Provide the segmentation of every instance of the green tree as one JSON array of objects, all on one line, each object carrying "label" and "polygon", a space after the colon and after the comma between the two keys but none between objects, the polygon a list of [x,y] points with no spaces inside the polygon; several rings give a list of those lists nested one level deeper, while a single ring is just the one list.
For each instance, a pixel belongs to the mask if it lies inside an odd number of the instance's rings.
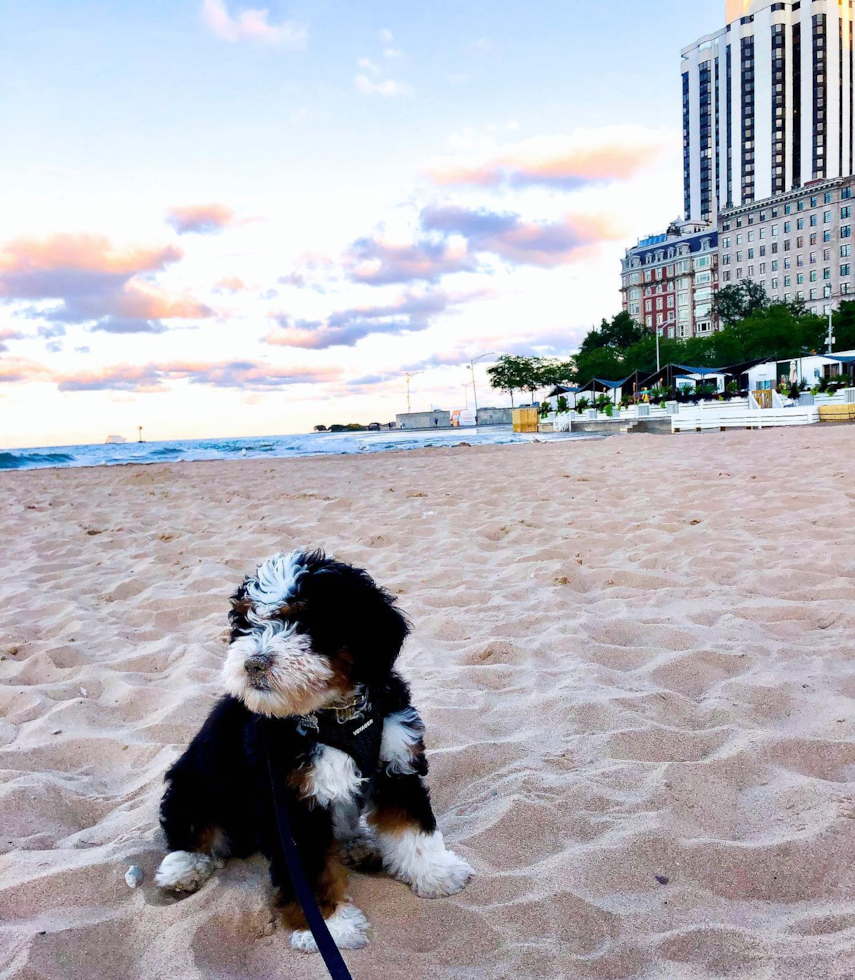
[{"label": "green tree", "polygon": [[724,325],[731,325],[745,319],[755,312],[769,306],[769,301],[764,286],[749,279],[743,279],[739,283],[723,287],[716,293],[713,304],[713,311]]},{"label": "green tree", "polygon": [[490,384],[493,389],[509,393],[513,408],[514,391],[525,389],[527,378],[527,363],[530,359],[512,355],[501,355],[496,362],[487,368],[487,374],[490,380]]},{"label": "green tree", "polygon": [[[833,324],[835,340],[835,350],[841,351],[855,349],[855,300],[846,300],[841,302],[838,308],[833,315]],[[826,348],[824,341],[817,349],[824,352]]]}]

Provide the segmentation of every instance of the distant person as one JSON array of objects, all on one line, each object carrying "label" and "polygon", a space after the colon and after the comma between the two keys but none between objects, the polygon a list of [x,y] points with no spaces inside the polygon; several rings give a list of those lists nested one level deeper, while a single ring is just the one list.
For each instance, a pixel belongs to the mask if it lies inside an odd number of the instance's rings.
[{"label": "distant person", "polygon": [[434,419],[434,423],[435,427],[438,427],[439,421],[438,417],[435,417]]}]

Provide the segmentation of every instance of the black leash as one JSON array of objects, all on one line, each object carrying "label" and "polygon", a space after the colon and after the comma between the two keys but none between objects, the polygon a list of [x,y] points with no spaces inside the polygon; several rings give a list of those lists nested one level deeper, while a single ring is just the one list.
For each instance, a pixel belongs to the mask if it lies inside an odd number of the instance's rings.
[{"label": "black leash", "polygon": [[261,728],[278,832],[294,889],[312,934],[332,980],[352,980],[351,975],[329,931],[304,872],[290,822],[288,797],[281,781],[275,778],[271,757],[267,722],[262,722]]}]

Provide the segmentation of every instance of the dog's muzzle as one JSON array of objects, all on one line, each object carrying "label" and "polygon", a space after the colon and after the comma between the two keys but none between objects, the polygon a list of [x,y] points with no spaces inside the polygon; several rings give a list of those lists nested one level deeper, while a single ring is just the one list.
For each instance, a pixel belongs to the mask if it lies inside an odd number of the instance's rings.
[{"label": "dog's muzzle", "polygon": [[266,674],[272,665],[272,657],[266,654],[258,653],[247,658],[244,663],[244,668],[252,684],[262,684]]}]

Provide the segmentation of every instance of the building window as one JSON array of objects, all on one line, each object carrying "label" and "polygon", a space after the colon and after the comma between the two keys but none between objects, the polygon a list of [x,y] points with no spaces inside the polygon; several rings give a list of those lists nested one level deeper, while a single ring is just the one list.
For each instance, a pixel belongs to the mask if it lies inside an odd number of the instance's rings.
[{"label": "building window", "polygon": [[850,224],[845,226],[841,226],[840,233],[840,238],[842,239],[851,237],[851,228]]},{"label": "building window", "polygon": [[691,182],[690,111],[689,82],[689,73],[685,72],[682,76],[683,96],[683,140],[684,162],[684,207],[686,220],[691,220]]},{"label": "building window", "polygon": [[755,109],[754,36],[741,38],[742,92],[742,203],[754,201],[755,176]]},{"label": "building window", "polygon": [[815,80],[813,110],[813,148],[812,171],[813,179],[823,179],[827,176],[826,167],[827,133],[826,126],[827,84],[826,14],[815,14],[812,19],[813,35],[813,76]]},{"label": "building window", "polygon": [[851,267],[849,263],[840,265],[840,277],[846,277],[850,276],[851,271]]},{"label": "building window", "polygon": [[709,61],[699,67],[699,138],[700,160],[700,191],[701,195],[700,208],[701,217],[705,220],[710,220],[712,209],[712,194],[711,179],[712,157],[712,126],[711,71]]},{"label": "building window", "polygon": [[851,248],[852,248],[851,244],[847,244],[840,247],[840,257],[847,257],[851,256]]}]

